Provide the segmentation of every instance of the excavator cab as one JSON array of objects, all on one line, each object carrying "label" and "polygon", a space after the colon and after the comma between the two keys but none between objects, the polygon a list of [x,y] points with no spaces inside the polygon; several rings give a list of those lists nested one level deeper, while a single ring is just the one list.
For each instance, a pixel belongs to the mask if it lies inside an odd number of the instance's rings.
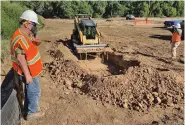
[{"label": "excavator cab", "polygon": [[81,30],[82,30],[83,35],[87,36],[86,37],[86,39],[95,39],[96,35],[96,27],[95,23],[91,20],[82,20],[79,25]]}]

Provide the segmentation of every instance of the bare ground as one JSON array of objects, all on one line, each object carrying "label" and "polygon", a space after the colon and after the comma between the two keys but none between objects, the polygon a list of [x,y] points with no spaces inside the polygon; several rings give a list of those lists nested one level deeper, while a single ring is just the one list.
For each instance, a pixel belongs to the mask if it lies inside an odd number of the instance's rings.
[{"label": "bare ground", "polygon": [[[103,63],[100,57],[90,60],[78,60],[63,43],[69,41],[73,26],[73,20],[45,20],[46,26],[43,30],[40,31],[40,36],[42,43],[39,48],[44,64],[44,68],[40,80],[42,93],[40,103],[41,109],[46,112],[45,118],[35,121],[24,121],[24,125],[83,125],[164,125],[179,125],[183,124],[184,109],[183,105],[184,91],[183,93],[184,69],[183,65],[184,55],[184,43],[181,44],[178,49],[178,60],[174,61],[170,60],[170,46],[169,42],[171,35],[171,33],[163,27],[163,22],[159,20],[155,20],[151,25],[133,25],[133,21],[128,21],[118,18],[111,21],[102,20],[95,20],[102,35],[102,43],[108,43],[114,52],[109,54],[109,59]],[[6,73],[10,65],[7,60],[2,66],[2,71]]]}]

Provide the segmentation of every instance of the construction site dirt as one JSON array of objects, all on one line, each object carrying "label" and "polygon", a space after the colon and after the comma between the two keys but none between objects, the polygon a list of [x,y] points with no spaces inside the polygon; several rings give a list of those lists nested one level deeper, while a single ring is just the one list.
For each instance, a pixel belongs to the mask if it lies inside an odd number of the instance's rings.
[{"label": "construction site dirt", "polygon": [[[41,110],[45,111],[46,115],[42,119],[35,121],[23,121],[23,125],[182,125],[184,121],[184,108],[183,104],[184,94],[184,44],[182,41],[177,50],[178,57],[176,61],[171,60],[171,47],[170,43],[171,35],[170,31],[163,27],[163,19],[157,19],[153,20],[152,24],[141,24],[135,25],[133,21],[124,20],[120,18],[114,18],[108,21],[105,19],[96,19],[97,26],[101,34],[101,41],[109,45],[113,51],[108,53],[108,58],[102,58],[102,56],[98,56],[88,59],[80,60],[75,56],[66,43],[70,41],[73,28],[73,20],[63,19],[45,19],[45,27],[39,31],[40,38],[42,43],[39,48],[43,62],[43,71],[40,80],[42,93],[40,103]],[[2,71],[6,73],[11,67],[10,61],[6,60],[1,66]]]}]

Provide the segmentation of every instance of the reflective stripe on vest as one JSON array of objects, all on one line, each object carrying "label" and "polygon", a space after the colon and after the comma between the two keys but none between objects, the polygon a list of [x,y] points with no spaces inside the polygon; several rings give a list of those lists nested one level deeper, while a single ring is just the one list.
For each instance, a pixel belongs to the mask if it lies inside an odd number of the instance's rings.
[{"label": "reflective stripe on vest", "polygon": [[17,36],[12,42],[11,45],[11,49],[14,54],[15,54],[14,47],[16,43],[17,43],[21,36]]},{"label": "reflective stripe on vest", "polygon": [[27,61],[28,66],[29,65],[32,65],[36,63],[40,58],[40,53],[38,52],[36,56],[32,59],[29,61]]},{"label": "reflective stripe on vest", "polygon": [[16,44],[21,37],[22,36],[18,36],[12,41],[11,46],[12,44],[11,48],[14,49],[15,44]]},{"label": "reflective stripe on vest", "polygon": [[[27,62],[28,65],[32,65],[36,63],[41,57],[40,58],[40,53],[38,51],[38,53],[32,60],[28,61]],[[13,56],[11,56],[12,63],[13,62],[14,62],[18,64],[19,64],[18,60]]]},{"label": "reflective stripe on vest", "polygon": [[22,41],[22,42],[26,48],[27,50],[29,46],[28,44],[23,36],[19,35],[20,36],[16,36],[16,38],[12,41],[11,45],[12,44],[11,48],[13,51],[14,54],[14,48],[19,39],[23,40]]},{"label": "reflective stripe on vest", "polygon": [[[15,68],[15,65],[19,66],[15,69],[13,70],[16,70],[19,75],[22,75],[22,71],[20,69],[19,71],[20,67],[18,62],[17,59],[13,56],[11,56],[11,60],[14,66],[12,67]],[[19,68],[18,68],[18,67],[19,67]]]},{"label": "reflective stripe on vest", "polygon": [[29,47],[29,46],[24,37],[21,38],[22,42],[26,48],[27,50]]}]

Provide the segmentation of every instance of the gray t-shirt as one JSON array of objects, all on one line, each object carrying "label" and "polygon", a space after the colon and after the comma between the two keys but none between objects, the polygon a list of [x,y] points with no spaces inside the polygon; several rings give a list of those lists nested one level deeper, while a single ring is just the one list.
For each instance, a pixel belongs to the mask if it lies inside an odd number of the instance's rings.
[{"label": "gray t-shirt", "polygon": [[182,34],[182,29],[180,29],[173,27],[175,28],[173,28],[170,30],[172,33],[177,32],[178,34]]}]

